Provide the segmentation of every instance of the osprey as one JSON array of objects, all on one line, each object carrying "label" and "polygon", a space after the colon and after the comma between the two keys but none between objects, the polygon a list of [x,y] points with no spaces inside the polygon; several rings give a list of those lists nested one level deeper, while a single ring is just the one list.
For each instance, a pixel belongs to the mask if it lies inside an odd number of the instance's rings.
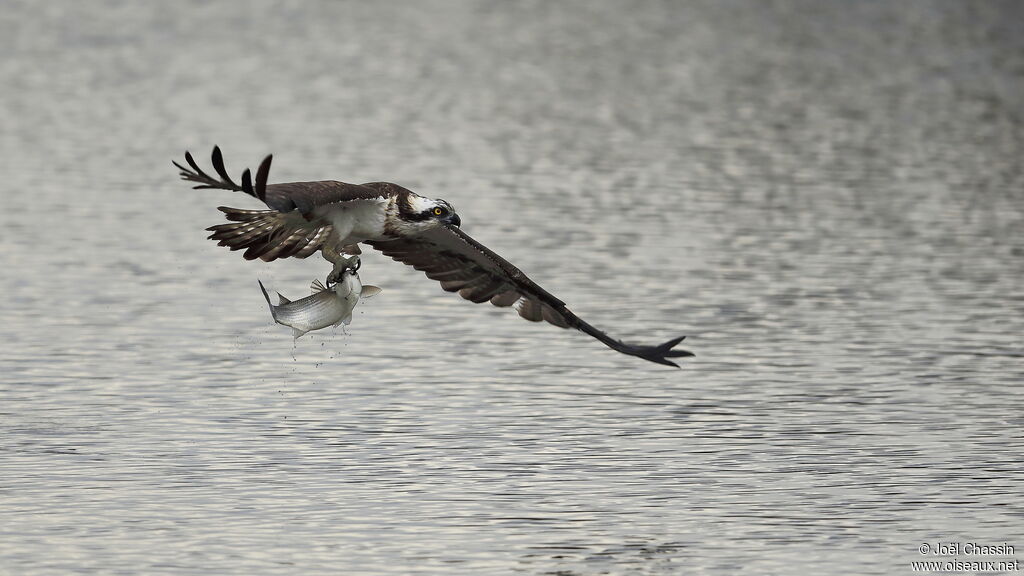
[{"label": "osprey", "polygon": [[341,278],[346,260],[341,254],[360,254],[358,243],[363,243],[400,262],[424,272],[428,278],[439,281],[442,288],[474,303],[491,302],[494,306],[507,307],[517,304],[518,315],[534,323],[542,320],[561,328],[574,328],[592,336],[613,350],[661,364],[679,367],[669,359],[694,355],[686,350],[672,350],[685,336],[652,346],[626,344],[597,329],[571,312],[563,302],[539,286],[516,267],[460,230],[461,220],[449,202],[426,198],[391,182],[356,184],[332,181],[267,184],[272,155],[262,161],[253,180],[250,170],[243,171],[240,186],[229,177],[219,147],[214,147],[211,160],[219,179],[206,174],[187,151],[184,157],[190,169],[174,161],[183,179],[197,183],[196,189],[210,188],[243,192],[265,203],[269,210],[248,210],[219,206],[229,222],[207,228],[212,239],[232,250],[245,249],[244,258],[268,261],[288,257],[305,258],[318,250],[336,266],[328,278],[328,284]]}]

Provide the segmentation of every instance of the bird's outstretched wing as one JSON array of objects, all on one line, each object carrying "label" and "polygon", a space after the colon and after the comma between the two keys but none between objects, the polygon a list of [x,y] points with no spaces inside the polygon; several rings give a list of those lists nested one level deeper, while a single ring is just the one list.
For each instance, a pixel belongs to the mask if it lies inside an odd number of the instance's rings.
[{"label": "bird's outstretched wing", "polygon": [[243,192],[265,203],[271,210],[249,210],[227,207],[218,207],[230,222],[206,228],[213,233],[208,237],[233,250],[245,249],[244,257],[250,260],[258,258],[267,261],[289,257],[306,258],[322,247],[334,229],[326,219],[317,217],[317,208],[330,206],[375,201],[408,191],[396,185],[388,183],[352,184],[334,181],[321,181],[268,184],[268,179],[272,156],[267,156],[260,164],[254,181],[250,169],[243,171],[239,184],[228,175],[221,150],[215,145],[211,160],[217,178],[202,170],[189,152],[185,153],[186,166],[173,161],[183,179],[195,183],[194,188],[220,189]]},{"label": "bird's outstretched wing", "polygon": [[494,306],[505,307],[518,303],[519,316],[534,322],[544,321],[562,328],[575,328],[595,338],[614,350],[656,363],[679,367],[670,359],[694,355],[686,350],[672,350],[686,337],[679,337],[658,345],[649,346],[626,344],[593,327],[571,312],[563,302],[542,288],[509,262],[475,240],[457,227],[443,226],[415,238],[366,243],[388,256],[426,273],[427,277],[440,282],[443,289],[450,292],[458,292],[461,297],[476,303],[490,301]]},{"label": "bird's outstretched wing", "polygon": [[186,167],[175,161],[171,162],[180,170],[182,179],[196,183],[195,189],[211,188],[243,192],[262,201],[270,208],[282,213],[288,213],[296,210],[304,217],[311,215],[316,208],[331,204],[387,198],[408,190],[392,183],[380,182],[361,184],[354,184],[336,181],[318,181],[271,184],[267,182],[273,155],[268,155],[260,164],[254,180],[248,168],[243,171],[240,184],[235,183],[228,174],[221,150],[215,145],[212,154],[212,164],[219,178],[215,178],[201,169],[189,152],[185,152]]}]

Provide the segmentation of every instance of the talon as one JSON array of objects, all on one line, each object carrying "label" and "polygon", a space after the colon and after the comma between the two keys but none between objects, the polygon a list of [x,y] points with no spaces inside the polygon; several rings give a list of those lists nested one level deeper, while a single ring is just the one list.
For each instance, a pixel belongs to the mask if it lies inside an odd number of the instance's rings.
[{"label": "talon", "polygon": [[338,260],[334,262],[333,270],[327,277],[327,283],[332,284],[330,283],[336,284],[342,280],[346,271],[357,271],[360,265],[360,259],[354,256],[350,258],[342,257]]}]

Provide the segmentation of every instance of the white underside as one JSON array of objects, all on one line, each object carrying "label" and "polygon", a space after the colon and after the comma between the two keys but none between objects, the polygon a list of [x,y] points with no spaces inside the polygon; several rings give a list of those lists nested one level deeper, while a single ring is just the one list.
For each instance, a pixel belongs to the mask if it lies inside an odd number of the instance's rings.
[{"label": "white underside", "polygon": [[331,223],[333,231],[329,241],[336,246],[345,246],[368,240],[381,240],[386,239],[384,226],[388,199],[375,199],[353,201],[328,205],[317,209],[313,214],[318,218]]}]

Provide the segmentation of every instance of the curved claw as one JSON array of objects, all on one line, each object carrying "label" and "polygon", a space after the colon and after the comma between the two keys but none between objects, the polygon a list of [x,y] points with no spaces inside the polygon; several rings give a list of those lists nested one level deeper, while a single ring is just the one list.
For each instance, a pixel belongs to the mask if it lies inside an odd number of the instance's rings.
[{"label": "curved claw", "polygon": [[341,281],[343,273],[346,268],[344,267],[336,267],[326,276],[326,285],[328,288],[332,286],[330,285],[336,284]]},{"label": "curved claw", "polygon": [[343,279],[344,273],[348,270],[354,272],[358,270],[361,264],[361,259],[357,256],[346,257],[332,250],[328,253],[326,245],[321,251],[327,259],[333,263],[333,268],[326,280],[329,283],[338,283]]}]

